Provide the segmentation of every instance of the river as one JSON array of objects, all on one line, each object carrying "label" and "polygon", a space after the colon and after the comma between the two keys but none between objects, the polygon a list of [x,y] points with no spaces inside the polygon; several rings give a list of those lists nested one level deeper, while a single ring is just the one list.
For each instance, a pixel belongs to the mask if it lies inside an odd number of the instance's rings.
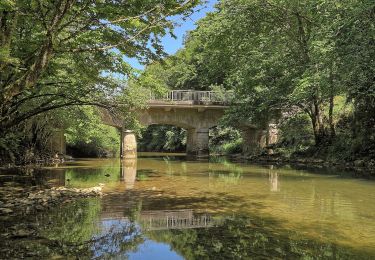
[{"label": "river", "polygon": [[30,249],[48,257],[57,257],[79,256],[83,258],[116,259],[303,259],[375,259],[375,184],[373,180],[356,177],[351,173],[317,170],[297,169],[289,166],[253,165],[246,163],[231,162],[223,158],[212,158],[208,160],[190,160],[179,154],[149,154],[140,154],[137,160],[127,160],[121,163],[118,159],[84,159],[36,170],[37,177],[51,186],[84,187],[102,185],[106,195],[101,198],[82,199],[53,209],[47,213],[31,215],[26,221],[37,224],[40,234],[56,244],[47,243],[40,240],[23,240],[16,243],[25,243]]}]

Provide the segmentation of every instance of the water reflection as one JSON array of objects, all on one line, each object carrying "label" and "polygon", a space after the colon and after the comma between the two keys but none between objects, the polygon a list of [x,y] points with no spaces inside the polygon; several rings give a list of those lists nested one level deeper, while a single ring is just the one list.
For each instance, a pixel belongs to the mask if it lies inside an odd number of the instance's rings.
[{"label": "water reflection", "polygon": [[120,165],[120,180],[126,183],[125,184],[126,189],[132,189],[136,180],[137,172],[137,158],[127,159],[128,158],[121,160]]},{"label": "water reflection", "polygon": [[270,166],[269,174],[270,190],[272,192],[278,192],[280,191],[279,180],[279,175],[277,171],[274,171],[274,165]]},{"label": "water reflection", "polygon": [[131,215],[125,215],[120,218],[102,218],[101,212],[101,201],[94,199],[90,199],[64,206],[58,210],[29,219],[29,223],[36,223],[40,228],[37,238],[24,241],[14,240],[0,245],[0,250],[12,243],[18,245],[18,252],[14,252],[12,258],[23,250],[31,250],[41,258],[52,257],[75,257],[91,259],[121,259],[126,258],[133,259],[143,259],[147,256],[151,256],[155,259],[287,259],[365,259],[368,252],[361,252],[349,247],[343,247],[331,242],[325,243],[307,238],[293,231],[283,229],[275,218],[261,217],[255,214],[240,215],[236,214],[229,215],[223,214],[196,214],[193,210],[159,211],[143,211],[139,208],[137,220],[133,220]]},{"label": "water reflection", "polygon": [[[169,244],[173,250],[177,252],[186,259],[323,259],[348,259],[353,257],[353,253],[348,248],[338,247],[334,244],[322,244],[312,240],[302,239],[291,239],[288,233],[273,233],[265,229],[265,221],[257,218],[245,216],[236,216],[232,217],[225,217],[221,225],[207,229],[187,229],[156,231],[147,232],[147,237],[155,241]],[[358,257],[360,258],[361,252],[356,252]],[[278,225],[272,222],[267,224]]]},{"label": "water reflection", "polygon": [[142,227],[144,231],[164,230],[177,229],[185,229],[206,228],[211,227],[219,223],[208,214],[194,214],[194,211],[191,209],[183,209],[181,210],[165,210],[143,211],[141,212],[137,221]]}]

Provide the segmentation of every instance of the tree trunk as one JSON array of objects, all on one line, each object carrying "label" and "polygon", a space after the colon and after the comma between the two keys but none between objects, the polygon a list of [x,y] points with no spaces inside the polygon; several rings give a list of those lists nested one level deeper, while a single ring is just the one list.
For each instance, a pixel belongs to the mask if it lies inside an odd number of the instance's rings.
[{"label": "tree trunk", "polygon": [[333,117],[334,101],[334,96],[332,92],[331,92],[330,96],[329,105],[329,122],[330,132],[330,136],[331,142],[333,138],[334,140],[335,134],[336,136],[335,130],[335,126],[333,121]]},{"label": "tree trunk", "polygon": [[315,141],[316,146],[319,146],[330,141],[330,139],[327,133],[327,131],[326,127],[324,123],[323,115],[322,106],[318,99],[315,98],[312,105],[311,106],[310,116],[312,124]]},{"label": "tree trunk", "polygon": [[332,62],[329,75],[330,93],[329,102],[329,118],[330,136],[331,141],[333,140],[336,134],[335,131],[335,126],[333,120],[334,101],[334,83],[333,72],[333,68],[334,64]]}]

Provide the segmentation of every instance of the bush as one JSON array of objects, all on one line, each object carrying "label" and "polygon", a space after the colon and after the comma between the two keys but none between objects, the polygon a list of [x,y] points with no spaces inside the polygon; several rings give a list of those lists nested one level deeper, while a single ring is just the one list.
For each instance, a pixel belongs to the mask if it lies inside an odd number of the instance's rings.
[{"label": "bush", "polygon": [[242,152],[242,140],[241,135],[239,131],[230,127],[218,126],[210,130],[210,139],[209,141],[210,153],[217,154],[223,154],[227,155],[231,154],[240,153]]},{"label": "bush", "polygon": [[279,143],[284,147],[293,147],[297,149],[303,149],[304,147],[308,147],[314,144],[314,137],[310,119],[305,113],[299,113],[295,115],[284,120],[280,125],[279,133],[280,137]]},{"label": "bush", "polygon": [[241,153],[242,151],[242,138],[238,138],[238,139],[227,142],[222,143],[222,144],[211,147],[210,148],[210,152],[214,154],[220,154],[227,155]]},{"label": "bush", "polygon": [[151,125],[143,130],[140,137],[138,141],[138,147],[139,151],[143,151],[148,152],[148,151],[167,152],[178,152],[185,151],[186,147],[186,130],[175,126],[167,125]]}]

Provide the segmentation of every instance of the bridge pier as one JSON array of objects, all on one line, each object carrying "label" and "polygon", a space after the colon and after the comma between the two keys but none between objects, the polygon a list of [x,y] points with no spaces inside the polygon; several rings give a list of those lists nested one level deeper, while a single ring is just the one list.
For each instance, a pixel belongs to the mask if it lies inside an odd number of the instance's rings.
[{"label": "bridge pier", "polygon": [[246,154],[253,155],[258,154],[265,146],[266,148],[266,131],[262,129],[258,129],[254,127],[249,127],[247,128],[243,128],[241,132],[242,133],[243,145],[243,153]]},{"label": "bridge pier", "polygon": [[266,129],[261,129],[254,127],[250,127],[242,128],[241,130],[243,141],[243,153],[245,154],[254,155],[258,154],[265,148],[269,145],[274,144],[278,141],[278,132],[276,124],[270,124]]},{"label": "bridge pier", "polygon": [[196,146],[196,137],[195,133],[196,129],[194,128],[189,128],[191,129],[186,129],[187,131],[186,151],[187,154],[194,154],[194,150]]},{"label": "bridge pier", "polygon": [[208,156],[209,154],[209,129],[207,128],[200,128],[196,130],[197,150],[197,156]]},{"label": "bridge pier", "polygon": [[137,146],[136,137],[133,131],[129,130],[124,130],[126,131],[121,130],[121,138],[120,157],[123,159],[132,159],[137,158]]},{"label": "bridge pier", "polygon": [[186,151],[188,155],[199,156],[208,156],[209,154],[209,129],[207,128],[189,128],[191,129],[187,129],[187,138]]}]

